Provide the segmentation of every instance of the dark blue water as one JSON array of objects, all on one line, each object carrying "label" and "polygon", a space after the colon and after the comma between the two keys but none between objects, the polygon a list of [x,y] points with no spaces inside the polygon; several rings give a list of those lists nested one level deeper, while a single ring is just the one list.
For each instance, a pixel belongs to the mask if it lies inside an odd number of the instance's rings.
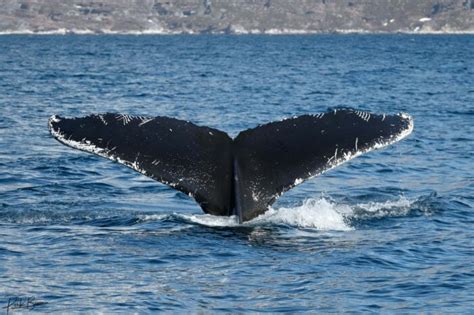
[{"label": "dark blue water", "polygon": [[[0,306],[4,307],[10,297],[33,298],[46,304],[34,306],[33,312],[56,312],[203,311],[246,312],[380,312],[471,313],[474,308],[474,91],[474,36],[386,36],[332,35],[318,36],[0,36]],[[207,216],[190,198],[113,162],[62,146],[49,135],[46,122],[50,115],[79,116],[108,111],[144,115],[166,115],[221,129],[232,135],[258,124],[300,114],[319,112],[338,105],[377,112],[407,112],[415,118],[415,131],[405,140],[387,148],[364,155],[300,186],[284,195],[266,215],[239,227],[232,219]]]}]

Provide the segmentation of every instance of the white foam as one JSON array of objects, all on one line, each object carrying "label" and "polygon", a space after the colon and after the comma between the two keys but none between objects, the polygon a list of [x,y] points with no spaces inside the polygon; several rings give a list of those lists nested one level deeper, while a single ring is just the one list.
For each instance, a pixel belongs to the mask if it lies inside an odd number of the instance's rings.
[{"label": "white foam", "polygon": [[400,208],[406,208],[408,207],[413,203],[405,197],[401,196],[398,200],[391,200],[383,202],[371,202],[364,204],[358,205],[361,207],[365,209],[366,211],[371,212],[376,212],[387,208],[391,208],[395,207]]},{"label": "white foam", "polygon": [[[344,205],[338,205],[324,198],[318,199],[309,199],[304,201],[302,205],[294,207],[282,208],[277,209],[271,208],[265,213],[258,217],[241,225],[239,224],[236,216],[227,217],[221,216],[215,216],[207,214],[195,214],[191,215],[179,214],[173,214],[177,217],[202,225],[213,227],[259,226],[263,224],[288,225],[300,228],[314,228],[320,230],[329,230],[346,231],[354,229],[345,222],[345,213],[352,213],[351,207]],[[163,217],[157,216],[156,219],[159,220]],[[147,216],[149,220],[153,216]]]},{"label": "white foam", "polygon": [[138,218],[142,221],[146,221],[144,222],[151,221],[160,221],[165,219],[169,217],[171,215],[165,214],[148,214],[144,215],[139,215]]},{"label": "white foam", "polygon": [[285,224],[302,228],[314,228],[320,230],[330,230],[347,231],[353,229],[345,221],[344,213],[350,211],[350,207],[333,203],[324,198],[312,199],[305,200],[301,206],[290,208],[282,208],[276,209],[270,208],[266,213],[249,222],[254,224],[261,223]]},{"label": "white foam", "polygon": [[393,216],[404,216],[408,214],[412,205],[414,202],[401,195],[398,200],[390,200],[383,202],[371,202],[363,204],[358,204],[354,206],[351,212],[350,217],[355,218],[379,218]]},{"label": "white foam", "polygon": [[224,216],[216,216],[208,214],[197,215],[191,215],[175,214],[176,216],[188,221],[202,225],[214,227],[230,227],[239,226],[239,224],[236,216],[232,216],[228,217]]},{"label": "white foam", "polygon": [[[251,227],[265,225],[287,225],[298,228],[310,228],[323,231],[349,231],[355,229],[350,224],[351,219],[379,219],[383,217],[398,216],[402,216],[407,215],[413,202],[404,197],[400,197],[394,200],[389,200],[381,202],[370,202],[351,205],[342,203],[338,203],[323,197],[316,199],[312,198],[304,201],[301,205],[293,207],[284,207],[276,209],[270,207],[268,211],[254,219],[240,225],[235,215],[230,217],[215,216],[207,214],[195,214],[191,215],[179,214],[173,214],[178,218],[205,226],[216,227],[227,227],[246,226]],[[157,221],[163,219],[163,216],[156,216]],[[153,215],[147,217],[152,220]]]}]

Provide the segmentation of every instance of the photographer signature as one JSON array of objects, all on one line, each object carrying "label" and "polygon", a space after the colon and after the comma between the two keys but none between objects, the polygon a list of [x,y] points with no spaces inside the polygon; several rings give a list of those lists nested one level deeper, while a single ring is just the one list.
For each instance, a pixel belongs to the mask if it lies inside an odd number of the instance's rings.
[{"label": "photographer signature", "polygon": [[34,307],[48,303],[43,301],[38,300],[34,297],[10,297],[9,299],[8,297],[7,305],[2,308],[6,309],[6,314],[10,314],[10,311],[22,309],[32,310]]}]

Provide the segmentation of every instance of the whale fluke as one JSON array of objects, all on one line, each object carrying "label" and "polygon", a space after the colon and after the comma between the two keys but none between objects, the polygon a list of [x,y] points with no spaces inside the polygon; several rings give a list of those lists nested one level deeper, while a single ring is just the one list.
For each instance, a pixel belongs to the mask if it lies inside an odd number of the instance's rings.
[{"label": "whale fluke", "polygon": [[97,115],[91,115],[86,117],[69,119],[53,116],[49,119],[49,127],[52,134],[59,141],[68,146],[105,157],[125,165],[145,175],[170,186],[191,196],[197,201],[206,213],[217,215],[230,215],[232,193],[229,186],[232,174],[231,149],[232,139],[225,133],[215,129],[197,126],[189,122],[166,117],[135,117],[127,115],[108,113]]},{"label": "whale fluke", "polygon": [[126,165],[143,174],[183,192],[194,198],[206,213],[223,216],[236,215],[241,222],[250,220],[263,213],[281,194],[308,179],[313,177],[363,153],[391,144],[410,134],[413,128],[413,120],[407,114],[389,115],[380,115],[348,109],[336,109],[324,113],[305,115],[263,125],[243,131],[233,140],[226,133],[212,128],[198,126],[190,122],[166,117],[143,117],[109,113],[77,118],[63,118],[53,115],[49,121],[49,129],[53,136],[63,144],[102,156]]}]

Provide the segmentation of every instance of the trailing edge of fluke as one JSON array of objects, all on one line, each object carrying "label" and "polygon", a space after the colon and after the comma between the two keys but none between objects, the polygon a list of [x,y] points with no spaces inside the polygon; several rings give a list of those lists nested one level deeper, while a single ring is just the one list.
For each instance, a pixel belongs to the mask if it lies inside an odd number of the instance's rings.
[{"label": "trailing edge of fluke", "polygon": [[49,120],[49,128],[52,135],[63,144],[119,162],[145,175],[194,197],[205,213],[222,216],[236,215],[240,222],[248,221],[265,212],[268,208],[281,194],[299,184],[363,153],[389,145],[409,135],[413,129],[413,119],[407,114],[381,115],[349,109],[337,109],[311,115],[304,115],[262,125],[240,132],[235,139],[230,138],[225,132],[169,117],[148,117],[109,113],[77,118],[64,118],[54,115]]}]

